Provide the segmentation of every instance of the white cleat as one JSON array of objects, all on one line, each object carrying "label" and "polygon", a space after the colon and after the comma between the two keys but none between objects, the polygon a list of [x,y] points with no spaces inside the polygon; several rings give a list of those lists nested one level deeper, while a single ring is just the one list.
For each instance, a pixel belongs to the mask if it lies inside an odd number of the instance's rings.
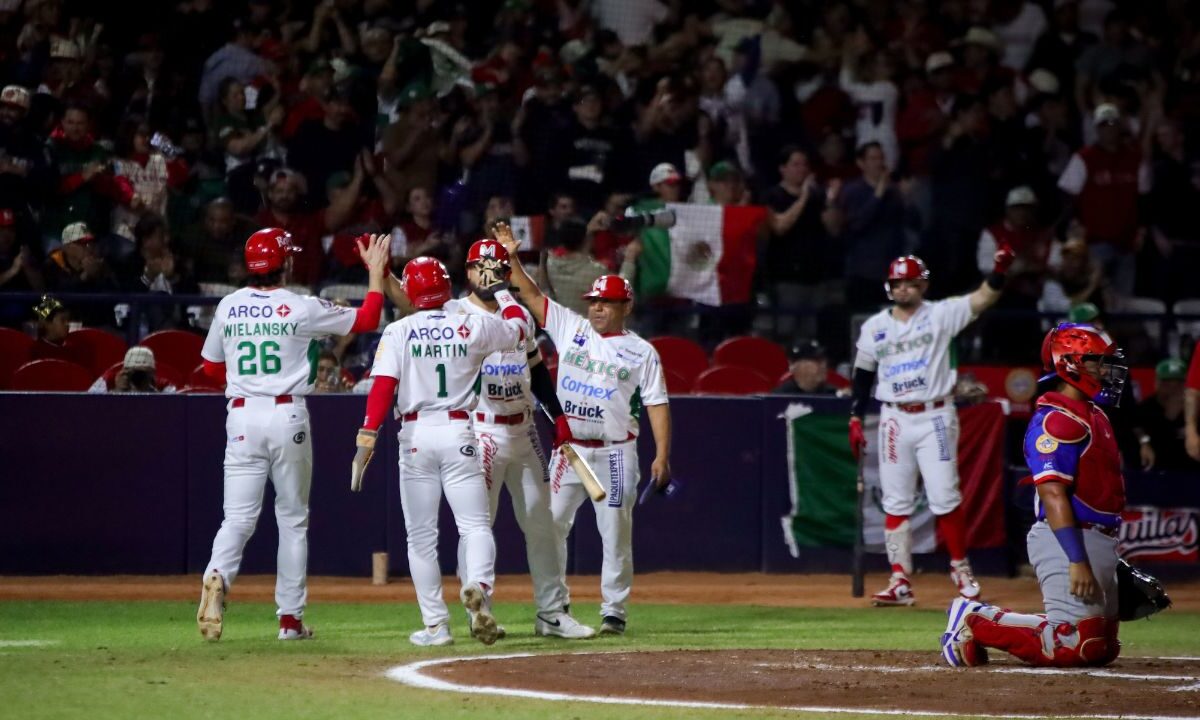
[{"label": "white cleat", "polygon": [[414,645],[422,647],[446,646],[450,645],[454,642],[447,623],[442,623],[432,628],[423,628],[411,634],[409,640]]},{"label": "white cleat", "polygon": [[596,631],[591,627],[581,624],[566,612],[557,612],[543,615],[539,613],[535,621],[535,635],[548,637],[553,636],[568,639],[589,639],[596,636]]},{"label": "white cleat", "polygon": [[472,636],[483,644],[489,646],[495,643],[499,636],[499,627],[491,613],[487,596],[478,583],[472,583],[463,587],[460,593],[460,598],[470,617]]},{"label": "white cleat", "polygon": [[200,633],[206,641],[216,641],[220,639],[223,629],[223,614],[225,607],[225,588],[222,576],[215,570],[204,577],[202,588],[202,596],[197,615],[197,622]]},{"label": "white cleat", "polygon": [[972,633],[966,622],[969,615],[986,607],[983,603],[975,602],[960,597],[953,600],[948,610],[948,621],[946,629],[941,638],[942,657],[951,667],[970,667],[988,664],[988,658],[986,648],[974,641]]},{"label": "white cleat", "polygon": [[910,582],[906,576],[901,573],[892,573],[888,587],[872,596],[872,604],[877,607],[892,606],[910,606],[915,604],[916,600]]},{"label": "white cleat", "polygon": [[284,615],[280,617],[280,626],[278,639],[286,641],[311,639],[315,636],[313,630],[301,622],[300,618],[292,615]]},{"label": "white cleat", "polygon": [[951,561],[950,578],[957,588],[960,596],[968,600],[975,600],[979,598],[981,591],[980,585],[975,578],[968,560]]}]

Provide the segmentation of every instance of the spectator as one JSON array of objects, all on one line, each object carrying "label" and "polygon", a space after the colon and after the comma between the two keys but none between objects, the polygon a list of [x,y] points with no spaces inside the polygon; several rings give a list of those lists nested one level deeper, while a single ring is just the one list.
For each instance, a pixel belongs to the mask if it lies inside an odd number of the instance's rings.
[{"label": "spectator", "polygon": [[[770,210],[770,229],[762,264],[762,276],[776,309],[783,312],[777,316],[776,328],[777,334],[794,336],[798,326],[810,338],[816,334],[816,310],[827,304],[840,304],[843,295],[841,247],[830,239],[841,231],[838,210],[827,203],[827,191],[818,184],[812,172],[807,154],[796,146],[785,146],[781,152],[779,166],[780,182],[766,191],[764,201]],[[800,315],[792,309],[813,311],[813,315]]]},{"label": "spectator", "polygon": [[[594,259],[607,267],[610,272],[618,271],[624,261],[630,260],[628,250],[633,239],[630,235],[613,232],[609,227],[611,220],[623,215],[631,200],[631,195],[617,192],[609,194],[601,210],[604,218],[596,223],[605,227],[596,230],[591,239],[591,255]],[[623,253],[624,260],[620,257]]]},{"label": "spectator", "polygon": [[1076,63],[1086,48],[1097,42],[1096,36],[1079,28],[1079,0],[1056,0],[1050,21],[1052,26],[1036,40],[1031,57],[1023,69],[1032,70],[1041,68],[1050,72],[1064,88],[1075,89]]},{"label": "spectator", "polygon": [[[996,307],[1036,312],[1043,294],[1048,272],[1052,241],[1051,231],[1038,225],[1037,197],[1029,186],[1020,186],[1008,191],[1003,219],[983,229],[978,242],[977,257],[979,272],[984,276],[993,269],[995,252],[1002,247],[1009,247],[1015,252],[1016,258],[1008,273],[1004,293]],[[1034,359],[1044,333],[1037,317],[989,319],[983,330],[984,345],[992,357],[1011,362]]]},{"label": "spectator", "polygon": [[586,215],[601,209],[607,191],[616,185],[616,160],[627,142],[617,130],[605,123],[603,96],[597,87],[588,85],[580,88],[573,105],[574,122],[563,136],[563,156],[568,193],[577,200]]},{"label": "spectator", "polygon": [[91,132],[89,113],[83,106],[69,106],[65,112],[59,126],[50,137],[49,154],[60,175],[57,195],[43,227],[47,232],[58,233],[69,224],[81,222],[104,225],[107,218],[106,202],[128,205],[133,196],[132,187],[124,178],[114,179],[109,152],[96,142]]},{"label": "spectator", "polygon": [[[23,291],[40,290],[43,285],[43,279],[37,266],[35,256],[28,243],[19,242],[16,226],[16,214],[12,209],[0,207],[0,291]],[[6,310],[0,308],[0,324],[5,324],[9,314]]]},{"label": "spectator", "polygon": [[531,210],[537,211],[546,206],[550,194],[558,185],[563,158],[558,155],[562,139],[576,121],[574,114],[564,101],[563,84],[558,70],[552,67],[544,67],[536,71],[533,91],[522,103],[513,120],[512,130],[514,137],[514,157],[520,170],[520,179],[516,201],[518,209],[524,212]]},{"label": "spectator", "polygon": [[1048,22],[1044,11],[1036,3],[1025,0],[994,0],[990,8],[995,20],[992,28],[1003,49],[1001,60],[1002,65],[1018,73],[1024,71],[1039,39],[1048,28]]},{"label": "spectator", "polygon": [[[330,177],[326,184],[328,207],[326,213],[327,225],[335,230],[328,250],[332,263],[332,279],[340,282],[365,283],[367,279],[357,248],[357,238],[363,235],[390,232],[397,209],[397,200],[385,175],[378,170],[374,156],[364,148],[354,162],[354,173],[339,172]],[[367,195],[364,191],[368,176],[377,195]]]},{"label": "spectator", "polygon": [[489,197],[497,193],[509,191],[517,185],[517,169],[511,119],[501,105],[501,99],[494,85],[476,85],[475,113],[462,118],[456,123],[452,137],[457,163],[461,165],[467,176],[468,209],[473,218],[479,213]]},{"label": "spectator", "polygon": [[547,224],[545,230],[545,247],[550,248],[560,245],[559,233],[565,222],[576,219],[577,213],[575,198],[566,192],[556,192],[551,195],[547,213]]},{"label": "spectator", "polygon": [[187,178],[188,170],[185,162],[178,158],[167,159],[159,149],[151,145],[152,135],[151,128],[146,122],[135,119],[126,123],[117,146],[117,158],[113,162],[114,176],[125,178],[133,188],[133,195],[129,206],[119,205],[113,209],[112,224],[115,233],[133,241],[133,228],[141,217],[148,213],[154,213],[165,219],[167,215],[168,189],[179,189]]},{"label": "spectator", "polygon": [[1133,295],[1136,272],[1136,254],[1143,239],[1138,210],[1139,197],[1150,190],[1149,170],[1136,143],[1125,137],[1121,114],[1115,105],[1106,103],[1098,106],[1092,116],[1097,135],[1097,144],[1086,146],[1074,155],[1057,184],[1073,201],[1075,215],[1080,221],[1093,256],[1101,266],[1116,291],[1125,296]]},{"label": "spectator", "polygon": [[255,228],[252,224],[235,214],[232,202],[227,197],[218,197],[206,205],[200,222],[185,229],[180,242],[181,254],[191,262],[190,272],[199,283],[224,283],[239,284],[240,279],[236,273],[231,274],[231,269],[243,268],[242,251],[245,241]]},{"label": "spectator", "polygon": [[[67,226],[62,232],[61,247],[50,254],[47,264],[46,283],[49,288],[61,293],[92,293],[119,292],[119,285],[116,277],[96,248],[95,237],[86,224],[79,222]],[[75,314],[88,326],[112,324],[111,307],[106,311],[100,304],[88,304],[85,309],[77,310]]]},{"label": "spectator", "polygon": [[253,212],[258,208],[260,199],[252,184],[255,167],[254,160],[261,155],[279,155],[273,136],[282,125],[284,113],[275,96],[270,104],[263,109],[267,114],[247,107],[245,86],[234,78],[229,76],[220,83],[220,105],[213,119],[211,144],[224,152],[225,169],[230,195],[236,207],[243,212]]},{"label": "spectator", "polygon": [[840,85],[857,107],[856,148],[868,143],[877,143],[883,151],[887,168],[897,168],[899,161],[899,147],[896,132],[896,113],[899,94],[897,87],[891,82],[892,64],[886,52],[870,50],[870,41],[864,30],[860,29],[845,46],[840,78]]},{"label": "spectator", "polygon": [[930,172],[930,156],[945,130],[955,105],[956,96],[953,90],[954,57],[949,53],[942,51],[931,54],[925,61],[926,82],[906,85],[905,101],[896,121],[897,140],[900,144],[905,169],[908,173],[920,177],[928,176]]},{"label": "spectator", "polygon": [[550,297],[567,307],[586,316],[588,302],[581,297],[598,277],[607,273],[608,269],[591,258],[589,251],[589,235],[599,229],[600,222],[594,217],[592,222],[586,226],[580,220],[570,219],[564,222],[559,231],[560,245],[549,252],[546,263]]},{"label": "spectator", "polygon": [[415,81],[404,88],[400,94],[399,103],[404,109],[399,119],[385,130],[383,137],[383,147],[389,179],[399,198],[408,198],[414,188],[422,188],[429,192],[436,186],[441,142],[440,132],[445,119],[440,115],[432,92],[424,82]]},{"label": "spectator", "polygon": [[406,204],[407,218],[399,223],[393,230],[391,245],[391,260],[393,268],[398,271],[412,258],[423,256],[437,257],[444,260],[448,259],[452,241],[434,228],[433,215],[433,201],[430,191],[421,187],[415,187],[409,191]]},{"label": "spectator", "polygon": [[1179,359],[1170,358],[1160,361],[1156,367],[1156,393],[1138,404],[1138,425],[1144,433],[1139,439],[1141,464],[1143,468],[1174,472],[1200,473],[1200,462],[1189,457],[1185,445],[1186,428],[1184,408],[1186,365]]},{"label": "spectator", "polygon": [[988,86],[1001,82],[1010,82],[1013,77],[1013,72],[999,64],[1000,45],[997,37],[991,30],[978,26],[970,27],[961,39],[962,53],[962,65],[956,76],[956,87],[961,94],[978,95]]},{"label": "spectator", "polygon": [[857,157],[862,176],[848,182],[840,192],[840,210],[845,218],[845,225],[843,245],[846,253],[845,274],[847,285],[847,305],[854,311],[874,310],[883,300],[881,278],[885,277],[888,264],[904,250],[903,226],[906,214],[905,205],[900,193],[891,182],[883,149],[878,142],[869,142],[858,149]]},{"label": "spectator", "polygon": [[484,219],[483,228],[490,229],[494,223],[500,220],[509,220],[515,213],[512,198],[506,195],[494,195],[488,199],[484,214]]},{"label": "spectator", "polygon": [[772,394],[781,394],[832,395],[838,392],[827,380],[829,370],[826,349],[816,340],[799,340],[789,350],[790,370],[790,377],[772,391]]},{"label": "spectator", "polygon": [[293,260],[291,281],[309,287],[316,285],[322,279],[325,269],[325,260],[321,239],[331,228],[327,225],[327,215],[326,211],[308,212],[301,210],[300,199],[305,190],[303,177],[291,170],[280,170],[273,173],[269,179],[266,206],[257,213],[254,220],[261,227],[279,227],[291,233],[293,245],[301,251]]},{"label": "spectator", "polygon": [[20,85],[7,85],[0,93],[0,195],[6,207],[14,212],[14,218],[17,223],[31,222],[32,218],[24,208],[40,209],[53,190],[53,177],[44,152],[42,140],[28,124],[27,119],[31,104],[30,92]]},{"label": "spectator", "polygon": [[155,356],[150,348],[135,345],[127,350],[120,370],[115,373],[105,373],[98,378],[89,389],[89,393],[174,393],[177,388],[157,376]]},{"label": "spectator", "polygon": [[682,178],[675,166],[669,163],[660,163],[654,167],[649,177],[649,185],[655,197],[648,202],[652,204],[657,203],[657,207],[661,207],[664,203],[680,202],[682,195]]},{"label": "spectator", "polygon": [[727,161],[719,161],[710,167],[707,179],[712,204],[728,206],[749,204],[749,195],[744,176],[742,172],[734,163]]},{"label": "spectator", "polygon": [[318,356],[317,371],[314,392],[320,394],[349,392],[353,386],[353,382],[347,383],[338,359],[334,352],[330,350],[322,350]]},{"label": "spectator", "polygon": [[303,124],[308,120],[324,121],[325,105],[323,101],[332,90],[334,73],[331,65],[323,59],[316,59],[309,64],[300,81],[297,93],[288,107],[280,136],[289,143]]},{"label": "spectator", "polygon": [[155,213],[147,213],[140,218],[133,232],[136,245],[134,251],[127,260],[121,274],[121,284],[124,291],[130,293],[153,292],[171,294],[190,294],[199,291],[186,272],[187,263],[177,259],[170,246],[170,234],[163,217]]},{"label": "spectator", "polygon": [[1153,166],[1153,178],[1150,198],[1153,238],[1164,267],[1160,275],[1165,297],[1171,300],[1200,296],[1200,289],[1195,281],[1195,269],[1200,266],[1200,233],[1195,224],[1195,210],[1200,207],[1200,189],[1195,180],[1196,156],[1188,150],[1180,123],[1168,120],[1159,124],[1155,132],[1156,150]]},{"label": "spectator", "polygon": [[732,73],[726,85],[725,94],[727,101],[740,121],[744,137],[737,145],[739,163],[752,175],[757,175],[760,167],[769,167],[770,161],[762,159],[764,151],[775,148],[775,133],[780,121],[781,101],[777,88],[762,69],[762,53],[761,36],[744,38],[735,48],[731,67]]},{"label": "spectator", "polygon": [[1084,303],[1107,306],[1106,285],[1101,268],[1092,258],[1088,246],[1079,233],[1069,231],[1068,239],[1058,248],[1057,263],[1052,249],[1050,261],[1050,277],[1045,284],[1040,308],[1046,312],[1066,312],[1069,308]]},{"label": "spectator", "polygon": [[76,348],[66,347],[65,341],[71,329],[71,313],[55,296],[43,295],[40,301],[33,309],[37,323],[36,340],[30,347],[29,360],[55,359],[68,361],[87,367],[86,360]]},{"label": "spectator", "polygon": [[257,77],[269,75],[271,69],[268,62],[254,52],[258,39],[248,24],[241,20],[234,20],[229,41],[205,60],[199,85],[198,100],[203,108],[207,109],[226,94],[219,89],[227,79],[231,79],[243,85]]},{"label": "spectator", "polygon": [[685,167],[686,153],[697,145],[695,121],[697,106],[692,97],[690,85],[686,81],[663,77],[654,86],[654,95],[644,104],[637,103],[637,114],[634,126],[634,152],[638,161],[634,164],[643,171],[647,166],[657,169],[665,165],[670,165],[678,176],[678,168]]},{"label": "spectator", "polygon": [[597,0],[591,5],[592,13],[599,27],[615,32],[621,43],[627,46],[648,45],[652,39],[655,27],[668,21],[671,17],[671,11],[668,6],[656,0]]},{"label": "spectator", "polygon": [[288,144],[288,162],[292,168],[304,175],[310,192],[308,201],[318,207],[327,201],[323,193],[329,178],[336,173],[352,170],[362,149],[361,134],[353,118],[349,88],[343,85],[334,87],[327,93],[323,103],[323,120],[310,119],[304,122]]},{"label": "spectator", "polygon": [[1076,60],[1077,79],[1075,86],[1076,105],[1083,113],[1091,110],[1098,92],[1109,80],[1117,80],[1120,73],[1128,73],[1132,71],[1148,72],[1152,69],[1153,57],[1150,49],[1132,36],[1130,19],[1122,10],[1113,10],[1105,18],[1100,42],[1089,46]]}]

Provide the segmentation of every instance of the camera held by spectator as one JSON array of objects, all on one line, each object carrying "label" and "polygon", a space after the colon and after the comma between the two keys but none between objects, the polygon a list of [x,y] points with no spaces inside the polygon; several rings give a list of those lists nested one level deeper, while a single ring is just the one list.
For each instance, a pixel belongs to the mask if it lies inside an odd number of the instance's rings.
[{"label": "camera held by spectator", "polygon": [[122,370],[116,375],[111,392],[116,393],[160,393],[157,383],[155,356],[150,348],[139,346],[129,348],[125,355]]}]

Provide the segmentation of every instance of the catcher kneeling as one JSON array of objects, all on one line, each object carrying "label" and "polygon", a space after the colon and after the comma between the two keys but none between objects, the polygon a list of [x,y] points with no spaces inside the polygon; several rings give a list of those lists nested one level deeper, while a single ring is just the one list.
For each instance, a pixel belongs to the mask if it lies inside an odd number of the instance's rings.
[{"label": "catcher kneeling", "polygon": [[1103,666],[1119,656],[1118,622],[1141,618],[1165,608],[1171,603],[1157,582],[1117,558],[1117,539],[1125,497],[1119,452],[1111,425],[1101,405],[1116,405],[1128,372],[1123,355],[1106,334],[1090,325],[1063,323],[1051,331],[1042,344],[1042,362],[1048,373],[1042,381],[1056,380],[1056,389],[1041,395],[1025,435],[1024,452],[1037,492],[1034,507],[1037,519],[1027,536],[1027,548],[1043,595],[1045,614],[1023,614],[960,598],[951,603],[947,628],[941,640],[943,658],[954,667],[986,664],[988,647],[1003,650],[1032,665],[1054,667]]}]

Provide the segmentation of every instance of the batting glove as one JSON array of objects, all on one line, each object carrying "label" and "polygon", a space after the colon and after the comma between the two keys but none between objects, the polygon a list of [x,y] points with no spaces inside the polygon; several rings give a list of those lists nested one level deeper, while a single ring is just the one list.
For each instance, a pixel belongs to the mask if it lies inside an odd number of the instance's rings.
[{"label": "batting glove", "polygon": [[993,272],[1002,275],[1006,273],[1016,259],[1016,255],[1011,245],[1003,244],[993,255],[994,265]]},{"label": "batting glove", "polygon": [[574,440],[567,417],[563,414],[554,419],[555,427],[555,435],[553,443],[553,448],[557,448],[566,443]]},{"label": "batting glove", "polygon": [[862,452],[866,445],[866,439],[863,430],[861,418],[855,417],[851,417],[849,424],[849,441],[851,450],[855,460],[860,459]]}]

